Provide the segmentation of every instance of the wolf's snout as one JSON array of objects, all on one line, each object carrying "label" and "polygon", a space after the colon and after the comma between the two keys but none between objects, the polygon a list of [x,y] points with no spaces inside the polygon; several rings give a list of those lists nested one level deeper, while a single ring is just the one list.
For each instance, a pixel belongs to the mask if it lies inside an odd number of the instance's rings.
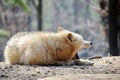
[{"label": "wolf's snout", "polygon": [[91,45],[94,43],[90,42],[90,46]]},{"label": "wolf's snout", "polygon": [[90,41],[84,41],[83,49],[84,48],[90,48],[93,43]]}]

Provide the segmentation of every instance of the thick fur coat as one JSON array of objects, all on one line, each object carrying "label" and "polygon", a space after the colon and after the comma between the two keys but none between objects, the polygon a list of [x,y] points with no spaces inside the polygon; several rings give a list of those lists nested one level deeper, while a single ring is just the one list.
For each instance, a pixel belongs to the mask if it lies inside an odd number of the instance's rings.
[{"label": "thick fur coat", "polygon": [[[8,42],[5,48],[4,53],[5,62],[9,64],[38,64],[42,65],[59,64],[64,64],[64,61],[68,63],[70,61],[75,59],[76,57],[76,53],[80,50],[84,48],[90,48],[91,44],[91,43],[82,39],[84,38],[80,35],[70,31],[64,29],[60,27],[58,28],[58,33],[46,32],[21,32],[14,35]],[[73,60],[72,62],[74,62]]]}]

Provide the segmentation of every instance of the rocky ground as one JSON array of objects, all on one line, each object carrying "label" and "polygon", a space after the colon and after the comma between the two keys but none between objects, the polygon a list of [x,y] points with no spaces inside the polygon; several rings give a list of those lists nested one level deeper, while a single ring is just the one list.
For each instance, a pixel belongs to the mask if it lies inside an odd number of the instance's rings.
[{"label": "rocky ground", "polygon": [[70,66],[48,66],[32,65],[8,65],[3,62],[0,62],[0,80],[120,80],[120,57],[104,57],[100,59],[93,59],[93,60],[95,64],[92,66],[80,66],[76,65]]}]

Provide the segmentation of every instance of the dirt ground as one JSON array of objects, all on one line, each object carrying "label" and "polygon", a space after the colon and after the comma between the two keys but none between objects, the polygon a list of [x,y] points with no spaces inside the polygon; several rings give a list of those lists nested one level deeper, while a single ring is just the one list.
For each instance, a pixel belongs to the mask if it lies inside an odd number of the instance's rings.
[{"label": "dirt ground", "polygon": [[32,65],[8,65],[3,62],[0,62],[0,80],[120,80],[120,56],[118,57],[104,57],[100,59],[93,59],[93,60],[95,64],[92,66],[81,66],[77,65],[69,66],[48,66]]}]

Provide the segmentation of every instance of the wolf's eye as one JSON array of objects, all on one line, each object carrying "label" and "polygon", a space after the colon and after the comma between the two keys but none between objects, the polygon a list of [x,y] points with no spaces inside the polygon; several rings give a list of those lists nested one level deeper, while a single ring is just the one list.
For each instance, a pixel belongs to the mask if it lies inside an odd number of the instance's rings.
[{"label": "wolf's eye", "polygon": [[68,39],[71,40],[71,37],[69,35]]},{"label": "wolf's eye", "polygon": [[73,42],[73,40],[69,35],[68,39],[72,42]]}]

